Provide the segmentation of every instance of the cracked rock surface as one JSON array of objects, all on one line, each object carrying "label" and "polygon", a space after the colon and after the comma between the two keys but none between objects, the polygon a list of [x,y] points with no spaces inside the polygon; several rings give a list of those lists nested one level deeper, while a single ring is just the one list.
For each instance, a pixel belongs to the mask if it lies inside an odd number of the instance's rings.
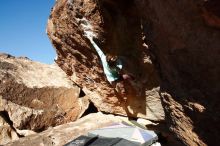
[{"label": "cracked rock surface", "polygon": [[[65,74],[58,66],[54,65],[49,65],[43,64],[29,60],[25,58],[16,58],[7,54],[1,54],[0,57],[0,112],[5,116],[9,118],[7,119],[11,122],[10,126],[1,125],[1,129],[7,130],[12,128],[11,132],[16,131],[19,136],[24,136],[28,135],[28,131],[25,132],[24,130],[31,130],[37,132],[43,131],[49,127],[58,125],[72,121],[74,121],[80,117],[84,112],[88,106],[89,103],[87,99],[83,97],[79,99],[80,89],[69,80],[68,79]],[[11,139],[14,140],[16,136],[14,137],[12,133]]]}]

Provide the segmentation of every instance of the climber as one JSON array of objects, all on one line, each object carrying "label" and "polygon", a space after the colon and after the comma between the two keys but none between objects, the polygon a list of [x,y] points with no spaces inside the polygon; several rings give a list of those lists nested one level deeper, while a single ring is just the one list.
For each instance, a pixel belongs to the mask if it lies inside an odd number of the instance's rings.
[{"label": "climber", "polygon": [[117,71],[118,76],[118,80],[115,81],[126,80],[134,80],[134,76],[131,74],[126,72],[124,67],[123,66],[123,62],[121,57],[113,56],[108,55],[107,57],[107,61],[110,69],[115,71],[116,73]]},{"label": "climber", "polygon": [[[93,46],[99,56],[102,63],[104,73],[106,76],[106,77],[110,84],[114,84],[112,83],[115,82],[122,80],[127,80],[131,78],[130,75],[123,73],[122,67],[122,62],[120,58],[116,57],[116,60],[115,60],[112,58],[111,57],[108,63],[107,59],[108,60],[106,56],[99,46],[98,46],[94,40],[97,36],[96,37],[96,33],[94,33],[92,25],[91,25],[87,19],[83,18],[84,19],[79,20],[80,25],[84,31],[84,36],[87,37],[87,38]],[[109,64],[110,62],[110,66]]]},{"label": "climber", "polygon": [[134,80],[134,76],[129,73],[127,73],[127,72],[123,66],[123,61],[122,57],[118,57],[114,56],[115,57],[108,55],[107,57],[107,61],[110,69],[117,74],[117,77],[118,79],[112,82],[111,81],[112,86],[114,86],[117,92],[126,97],[126,95],[130,94],[130,92],[133,92],[132,81]]}]

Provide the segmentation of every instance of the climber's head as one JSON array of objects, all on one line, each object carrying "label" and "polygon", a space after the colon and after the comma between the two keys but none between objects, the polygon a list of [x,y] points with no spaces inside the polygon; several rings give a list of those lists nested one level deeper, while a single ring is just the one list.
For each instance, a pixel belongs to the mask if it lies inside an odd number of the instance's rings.
[{"label": "climber's head", "polygon": [[117,65],[117,56],[109,55],[107,55],[107,61],[110,68],[115,68]]}]

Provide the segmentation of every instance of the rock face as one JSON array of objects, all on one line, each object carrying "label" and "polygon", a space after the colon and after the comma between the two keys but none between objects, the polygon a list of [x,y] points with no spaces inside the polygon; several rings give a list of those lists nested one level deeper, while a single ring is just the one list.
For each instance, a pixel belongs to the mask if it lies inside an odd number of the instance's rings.
[{"label": "rock face", "polygon": [[19,137],[14,129],[9,124],[6,118],[3,114],[4,113],[0,113],[0,144],[3,145],[11,141],[19,139]]},{"label": "rock face", "polygon": [[218,105],[219,101],[220,85],[219,83],[220,79],[219,73],[220,57],[220,32],[219,28],[220,8],[220,4],[218,0],[210,0],[206,2],[202,1],[173,1],[175,0],[163,1],[156,0],[152,1],[142,1],[142,9],[145,9],[145,13],[141,13],[144,19],[143,26],[145,28],[146,42],[150,46],[153,53],[155,54],[161,78],[161,96],[164,106],[167,110],[166,119],[171,126],[171,130],[175,132],[180,139],[187,145],[215,145],[219,136],[219,124],[220,119],[219,115],[220,109]]},{"label": "rock face", "polygon": [[[145,118],[153,120],[159,120],[164,119],[164,115],[160,114],[152,118],[149,115],[161,113],[162,108],[160,99],[162,99],[162,104],[166,111],[166,120],[170,128],[183,143],[187,145],[216,145],[219,133],[217,129],[220,129],[218,122],[220,121],[218,104],[219,100],[218,96],[220,91],[219,77],[220,69],[220,56],[219,52],[220,38],[219,24],[220,16],[220,6],[218,0],[179,1],[171,0],[166,1],[152,0],[100,0],[96,1],[82,0],[57,0],[49,18],[47,31],[52,43],[56,49],[58,56],[57,63],[79,86],[83,87],[85,92],[92,95],[90,99],[100,111]],[[118,92],[117,87],[107,81],[99,58],[88,38],[85,35],[85,26],[88,22],[93,27],[89,27],[95,35],[94,41],[102,50],[108,56],[118,56],[124,59],[124,69],[128,74],[132,74],[135,80],[130,82],[125,80],[119,83],[125,90],[126,95]],[[150,104],[148,99],[157,101],[158,109],[150,106],[155,104]],[[145,110],[148,106],[150,110]]]},{"label": "rock face", "polygon": [[23,58],[16,58],[5,54],[1,54],[0,57],[0,111],[2,115],[8,118],[7,120],[11,122],[10,126],[20,135],[25,135],[22,130],[29,129],[38,132],[46,129],[51,126],[54,126],[68,122],[73,121],[79,118],[85,110],[88,103],[85,98],[79,98],[80,89],[69,80],[68,79],[65,74],[58,66],[54,65],[48,65],[39,63]]},{"label": "rock face", "polygon": [[[146,44],[143,44],[141,25],[140,18],[135,14],[139,11],[133,7],[130,11],[131,5],[134,4],[130,1],[125,4],[121,0],[120,2],[106,1],[98,1],[75,0],[76,1],[59,0],[53,8],[48,24],[47,32],[53,44],[57,51],[58,57],[56,61],[59,66],[70,76],[73,81],[83,88],[85,93],[91,95],[90,99],[99,110],[110,113],[146,118],[152,120],[159,121],[164,120],[164,113],[158,92],[159,80],[154,67],[150,58],[149,51]],[[125,90],[126,94],[117,91],[116,87],[117,85],[111,84],[106,79],[100,59],[94,48],[85,35],[85,27],[82,27],[87,23],[93,27],[91,31],[97,36],[94,40],[104,53],[106,56],[119,56],[124,59],[123,66],[128,74],[132,74],[135,79],[131,82],[125,80],[118,83],[119,84],[118,87],[122,86]],[[157,100],[156,109],[153,104]],[[133,29],[128,29],[133,26]]]}]

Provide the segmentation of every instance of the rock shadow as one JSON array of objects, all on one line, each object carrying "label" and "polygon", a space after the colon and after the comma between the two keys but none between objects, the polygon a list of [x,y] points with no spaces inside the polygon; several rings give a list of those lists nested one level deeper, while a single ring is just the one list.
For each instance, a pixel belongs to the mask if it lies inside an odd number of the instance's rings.
[{"label": "rock shadow", "polygon": [[156,71],[154,66],[152,62],[152,55],[146,44],[144,44],[143,34],[143,30],[139,13],[134,0],[122,0],[116,1],[100,0],[99,2],[101,15],[103,18],[103,27],[105,31],[100,36],[106,38],[104,42],[99,44],[103,50],[107,55],[116,56],[122,58],[125,72],[132,75],[135,79],[131,81],[122,81],[125,89],[125,95],[121,95],[116,92],[116,94],[119,98],[120,102],[124,104],[124,109],[129,117],[146,117],[147,113],[146,107],[153,115],[157,116],[146,101],[149,96],[157,96],[153,90],[159,86],[159,79]]}]

